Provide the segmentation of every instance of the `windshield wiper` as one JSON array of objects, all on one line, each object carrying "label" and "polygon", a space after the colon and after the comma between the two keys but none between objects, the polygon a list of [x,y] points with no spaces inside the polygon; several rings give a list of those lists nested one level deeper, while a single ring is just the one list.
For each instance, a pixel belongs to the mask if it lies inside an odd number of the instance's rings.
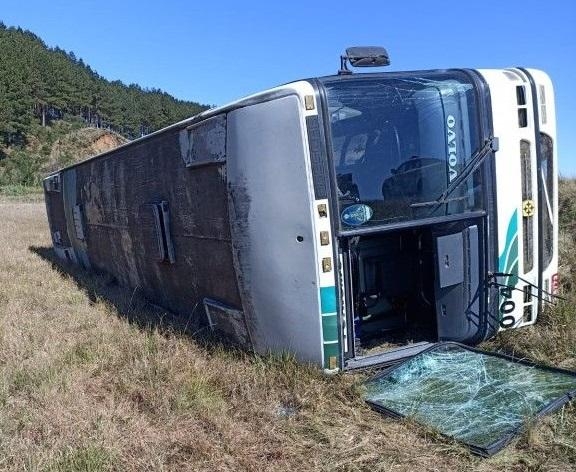
[{"label": "windshield wiper", "polygon": [[448,198],[462,183],[466,181],[471,174],[481,165],[486,157],[492,152],[496,152],[498,149],[498,138],[494,137],[491,137],[484,142],[483,146],[474,153],[460,174],[451,182],[443,193],[436,199],[431,201],[412,204],[411,207],[428,206],[434,205],[428,215],[429,216],[435,212],[439,206],[459,198],[449,199]]}]

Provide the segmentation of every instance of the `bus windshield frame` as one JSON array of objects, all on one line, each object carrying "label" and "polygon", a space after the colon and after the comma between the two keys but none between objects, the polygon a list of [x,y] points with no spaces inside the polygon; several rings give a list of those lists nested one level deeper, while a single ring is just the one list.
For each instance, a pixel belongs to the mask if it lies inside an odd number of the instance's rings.
[{"label": "bus windshield frame", "polygon": [[469,75],[459,70],[364,74],[323,78],[329,126],[329,140],[335,177],[340,229],[347,230],[381,226],[431,218],[475,212],[484,209],[483,173],[478,169],[467,178],[441,204],[429,205],[440,198],[449,186],[466,168],[472,157],[482,146],[480,123],[479,100],[475,83]]}]

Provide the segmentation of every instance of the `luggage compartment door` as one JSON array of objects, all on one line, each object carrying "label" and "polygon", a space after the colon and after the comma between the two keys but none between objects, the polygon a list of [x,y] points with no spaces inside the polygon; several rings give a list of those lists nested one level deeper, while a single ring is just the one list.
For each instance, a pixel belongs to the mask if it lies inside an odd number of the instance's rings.
[{"label": "luggage compartment door", "polygon": [[436,277],[435,290],[438,337],[440,341],[448,340],[462,342],[474,342],[483,330],[482,321],[480,314],[481,298],[480,275],[481,268],[479,230],[477,224],[466,227],[460,231],[441,235],[435,237],[436,262]]}]

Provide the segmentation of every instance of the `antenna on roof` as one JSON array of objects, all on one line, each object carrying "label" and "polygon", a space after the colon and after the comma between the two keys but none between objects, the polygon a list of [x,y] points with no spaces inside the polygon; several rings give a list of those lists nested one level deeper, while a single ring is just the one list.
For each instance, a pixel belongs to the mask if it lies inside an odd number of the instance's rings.
[{"label": "antenna on roof", "polygon": [[341,55],[340,59],[341,61],[340,70],[338,71],[338,75],[347,75],[352,73],[347,66],[347,62],[353,67],[382,67],[390,65],[390,61],[389,56],[385,48],[376,46],[364,46],[362,47],[353,47],[347,48],[345,54]]}]

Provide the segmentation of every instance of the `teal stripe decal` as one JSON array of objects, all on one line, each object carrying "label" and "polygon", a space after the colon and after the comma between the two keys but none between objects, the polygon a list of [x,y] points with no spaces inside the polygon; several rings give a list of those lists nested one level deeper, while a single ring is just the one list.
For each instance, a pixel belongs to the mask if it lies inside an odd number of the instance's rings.
[{"label": "teal stripe decal", "polygon": [[[500,272],[511,274],[499,280],[506,287],[514,288],[518,282],[518,244],[518,210],[515,210],[508,224],[505,245],[501,254],[500,254],[498,263]],[[512,297],[511,290],[503,290],[503,287],[499,291],[499,302],[500,306],[499,313],[499,317],[500,327],[504,328],[508,328],[516,324],[516,316],[512,313],[504,312],[505,303]]]},{"label": "teal stripe decal", "polygon": [[[517,210],[515,210],[509,222],[507,230],[505,246],[503,251],[499,258],[499,271],[506,271],[507,267],[507,261],[511,255],[513,260],[515,257],[511,252],[513,239],[517,238],[518,227],[517,216]],[[517,253],[517,246],[516,251]]]},{"label": "teal stripe decal", "polygon": [[509,222],[507,230],[505,247],[499,258],[499,269],[501,272],[514,274],[514,275],[505,279],[504,284],[511,286],[515,286],[518,282],[517,274],[518,270],[518,211],[515,210]]},{"label": "teal stripe decal", "polygon": [[329,361],[328,361],[330,357],[336,357],[338,360],[340,355],[340,350],[339,343],[335,343],[333,344],[325,344],[324,347],[325,364],[324,365],[325,368],[330,368]]},{"label": "teal stripe decal", "polygon": [[334,342],[338,342],[338,336],[337,317],[336,313],[331,315],[322,315],[322,321],[323,339],[324,343]]},{"label": "teal stripe decal", "polygon": [[334,369],[339,367],[340,359],[340,345],[338,331],[338,318],[337,311],[336,286],[320,287],[321,314],[322,332],[324,363],[325,369]]},{"label": "teal stripe decal", "polygon": [[329,287],[320,287],[321,307],[321,314],[330,313],[337,313],[336,292],[336,286],[331,286]]}]

